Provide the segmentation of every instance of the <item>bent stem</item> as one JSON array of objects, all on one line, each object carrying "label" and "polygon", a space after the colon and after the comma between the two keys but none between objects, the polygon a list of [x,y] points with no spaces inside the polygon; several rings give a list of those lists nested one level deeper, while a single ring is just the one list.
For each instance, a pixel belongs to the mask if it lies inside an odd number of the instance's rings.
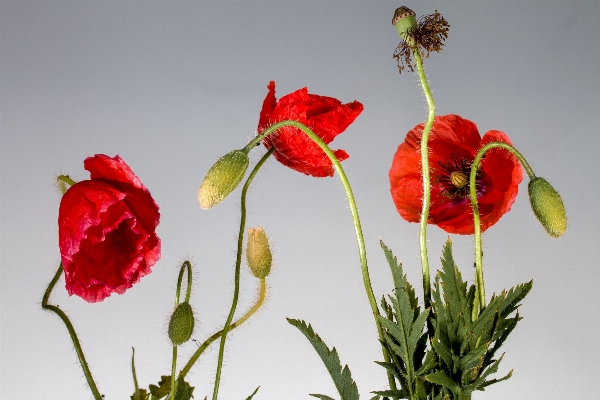
[{"label": "bent stem", "polygon": [[212,400],[216,400],[218,393],[224,353],[224,348],[227,334],[237,306],[239,291],[239,287],[240,271],[244,231],[245,231],[246,209],[246,197],[248,189],[251,183],[259,170],[263,165],[275,149],[272,148],[261,158],[250,174],[243,187],[241,197],[241,216],[236,259],[234,293],[231,308],[224,327],[222,331],[219,350],[218,361],[213,394]]},{"label": "bent stem", "polygon": [[[191,262],[185,260],[180,268],[176,290],[175,307],[176,310],[179,304],[182,281],[184,272],[188,271],[187,272],[187,284],[185,302],[189,302],[190,297],[191,295],[192,279]],[[177,345],[174,344],[172,354],[172,366],[171,383],[169,399],[174,399],[175,395],[175,378],[177,358]]]},{"label": "bent stem", "polygon": [[[354,224],[360,260],[363,282],[375,321],[380,342],[384,343],[383,331],[378,318],[380,314],[373,291],[370,279],[366,255],[366,249],[360,221],[356,204],[350,184],[344,171],[340,163],[337,158],[325,142],[310,129],[300,122],[291,120],[285,120],[269,127],[245,146],[243,150],[248,151],[267,136],[284,127],[294,127],[299,129],[312,139],[325,153],[331,161],[343,185],[348,201]],[[396,389],[394,378],[392,374],[388,371],[388,380],[392,389]],[[389,356],[382,344],[382,350],[385,362],[390,362]]]},{"label": "bent stem", "polygon": [[95,400],[102,400],[102,396],[99,392],[94,381],[90,370],[84,356],[81,346],[74,328],[66,314],[58,307],[48,303],[50,295],[52,291],[63,271],[62,261],[56,273],[47,288],[42,301],[42,308],[56,313],[61,319],[65,325],[68,331],[74,346],[89,387],[91,390]]},{"label": "bent stem", "polygon": [[[260,278],[259,294],[255,304],[253,306],[248,312],[238,320],[230,325],[228,331],[229,332],[241,325],[255,313],[262,305],[266,297],[266,283],[265,278]],[[213,342],[221,336],[224,330],[220,330],[207,339],[201,344],[185,366],[180,372],[178,378],[184,378],[201,355]]]},{"label": "bent stem", "polygon": [[476,300],[479,304],[479,311],[476,306],[473,309],[473,321],[478,317],[478,311],[481,312],[486,306],[486,302],[482,262],[482,245],[480,216],[478,208],[476,189],[476,175],[482,160],[486,152],[494,148],[500,148],[506,150],[516,157],[524,168],[531,179],[537,178],[532,169],[524,157],[512,145],[502,142],[490,142],[482,147],[478,152],[472,164],[469,183],[470,187],[470,196],[472,207],[474,223],[475,245],[476,288]]},{"label": "bent stem", "polygon": [[[418,74],[428,105],[428,117],[424,128],[422,134],[420,149],[422,170],[423,186],[423,202],[420,220],[420,252],[422,268],[423,280],[424,300],[425,308],[429,308],[431,304],[431,293],[430,274],[428,258],[426,233],[430,204],[430,170],[428,158],[428,140],[430,131],[434,121],[435,113],[435,105],[424,70],[423,65],[418,46],[413,45],[412,50],[415,61]],[[430,319],[428,316],[428,330],[431,331],[430,326]],[[430,332],[430,338],[433,332]]]}]

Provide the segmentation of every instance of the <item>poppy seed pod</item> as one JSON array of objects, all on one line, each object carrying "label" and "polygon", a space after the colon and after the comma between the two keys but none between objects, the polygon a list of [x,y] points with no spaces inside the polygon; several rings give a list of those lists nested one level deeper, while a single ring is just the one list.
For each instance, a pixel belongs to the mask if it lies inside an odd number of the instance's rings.
[{"label": "poppy seed pod", "polygon": [[563,202],[559,194],[548,181],[540,177],[536,177],[529,182],[528,187],[529,196],[532,209],[535,215],[550,236],[557,238],[564,234],[567,227],[567,220],[566,213]]},{"label": "poppy seed pod", "polygon": [[208,209],[220,203],[238,186],[244,175],[249,164],[249,159],[247,153],[241,150],[234,150],[219,159],[208,171],[199,189],[198,198],[200,205],[203,209]]},{"label": "poppy seed pod", "polygon": [[255,229],[249,227],[246,254],[246,258],[252,274],[258,278],[265,278],[270,272],[272,264],[272,255],[267,237],[262,227],[258,227]]},{"label": "poppy seed pod", "polygon": [[193,333],[195,322],[192,309],[188,302],[183,302],[178,305],[172,315],[169,324],[168,335],[174,346],[180,345],[188,341]]},{"label": "poppy seed pod", "polygon": [[396,9],[392,22],[401,38],[406,40],[407,34],[410,30],[414,30],[418,29],[418,26],[416,18],[416,13],[407,7],[403,6]]}]

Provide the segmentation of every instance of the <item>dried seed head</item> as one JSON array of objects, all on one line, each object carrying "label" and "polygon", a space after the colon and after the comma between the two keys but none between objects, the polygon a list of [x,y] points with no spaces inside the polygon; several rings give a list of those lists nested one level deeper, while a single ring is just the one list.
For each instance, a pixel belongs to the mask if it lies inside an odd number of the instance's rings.
[{"label": "dried seed head", "polygon": [[393,55],[397,62],[400,74],[404,69],[406,65],[410,71],[414,71],[414,62],[412,59],[412,52],[417,51],[424,57],[428,57],[431,51],[440,52],[444,45],[443,41],[448,37],[449,24],[437,10],[433,14],[423,16],[417,21],[415,17],[415,13],[405,7],[399,7],[395,13],[392,22],[396,28],[398,33],[403,40],[398,46]]},{"label": "dried seed head", "polygon": [[529,182],[528,187],[529,196],[532,209],[535,215],[550,236],[557,238],[561,236],[566,231],[567,225],[567,220],[565,208],[561,198],[559,194],[548,181],[540,177],[536,177]]},{"label": "dried seed head", "polygon": [[199,189],[198,198],[200,205],[203,209],[208,209],[222,202],[238,185],[242,179],[249,164],[249,159],[246,152],[239,150],[234,150],[219,159],[210,169],[207,173]]}]

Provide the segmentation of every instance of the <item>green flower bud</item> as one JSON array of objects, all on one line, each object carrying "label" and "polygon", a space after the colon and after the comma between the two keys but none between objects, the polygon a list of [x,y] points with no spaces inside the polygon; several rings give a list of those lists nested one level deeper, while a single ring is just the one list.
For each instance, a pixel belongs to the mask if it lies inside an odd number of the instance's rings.
[{"label": "green flower bud", "polygon": [[529,196],[532,209],[535,215],[550,236],[555,237],[560,237],[565,231],[567,227],[567,220],[565,208],[559,193],[544,178],[536,177],[529,182],[528,187]]},{"label": "green flower bud", "polygon": [[246,152],[239,150],[234,150],[219,159],[210,169],[207,173],[200,187],[198,195],[200,206],[204,209],[210,208],[220,203],[238,186],[244,175],[249,164],[249,159]]},{"label": "green flower bud", "polygon": [[407,34],[412,30],[418,29],[418,26],[415,13],[407,7],[403,6],[396,9],[392,22],[401,38],[406,41],[407,37]]},{"label": "green flower bud", "polygon": [[265,278],[270,272],[272,264],[272,255],[267,237],[262,227],[258,227],[255,229],[249,227],[246,254],[246,258],[252,274],[258,278]]},{"label": "green flower bud", "polygon": [[168,335],[173,345],[180,345],[189,340],[193,332],[195,322],[192,309],[188,302],[183,302],[178,305],[172,315],[169,324]]}]

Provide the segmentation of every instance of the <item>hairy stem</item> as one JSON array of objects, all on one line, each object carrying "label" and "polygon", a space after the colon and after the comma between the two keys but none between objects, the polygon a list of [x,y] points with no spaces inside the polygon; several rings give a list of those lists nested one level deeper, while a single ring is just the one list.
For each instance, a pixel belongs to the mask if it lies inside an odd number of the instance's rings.
[{"label": "hairy stem", "polygon": [[[248,150],[252,148],[266,137],[283,127],[291,126],[299,129],[312,139],[325,153],[331,161],[343,185],[348,201],[354,224],[360,260],[363,282],[375,321],[380,341],[384,341],[383,331],[378,319],[380,314],[371,284],[366,255],[366,249],[357,207],[351,187],[343,169],[340,163],[335,155],[323,140],[305,125],[297,121],[289,120],[285,120],[273,125],[252,140],[249,144],[245,146],[244,150]],[[388,372],[388,379],[392,388],[395,388],[395,382],[392,374]],[[382,350],[385,362],[389,362],[389,356],[382,344]]]},{"label": "hairy stem", "polygon": [[[243,324],[248,319],[262,306],[266,297],[266,282],[264,277],[260,279],[259,295],[255,303],[248,312],[238,320],[230,325],[228,331],[229,332]],[[179,377],[184,378],[201,355],[215,340],[221,337],[223,330],[220,330],[207,339],[201,344],[185,366],[180,372]]]},{"label": "hairy stem", "polygon": [[95,400],[102,400],[102,396],[99,392],[93,379],[91,372],[85,359],[85,357],[76,333],[72,324],[67,316],[59,307],[49,304],[49,298],[52,291],[63,271],[63,267],[61,263],[55,275],[49,284],[43,297],[42,304],[42,308],[53,312],[59,316],[65,325],[68,331],[74,346],[82,368],[84,375],[91,390]]},{"label": "hairy stem", "polygon": [[270,149],[259,161],[250,174],[243,187],[241,197],[241,216],[236,259],[235,276],[234,280],[235,282],[232,304],[229,314],[222,332],[220,343],[219,352],[215,382],[212,399],[216,400],[218,395],[226,337],[237,306],[239,291],[240,270],[246,217],[246,199],[248,188],[259,170],[263,165],[271,154],[273,153],[274,149]]},{"label": "hairy stem", "polygon": [[474,223],[475,245],[476,290],[476,298],[480,308],[474,307],[473,312],[473,319],[476,319],[478,312],[483,311],[486,305],[485,289],[484,284],[482,261],[482,249],[481,226],[480,217],[477,200],[476,187],[476,175],[482,160],[486,152],[494,148],[500,148],[508,151],[517,158],[524,168],[531,179],[537,178],[530,166],[523,156],[511,145],[503,142],[502,142],[492,142],[483,146],[478,152],[472,164],[470,176],[470,196],[472,207]]}]

